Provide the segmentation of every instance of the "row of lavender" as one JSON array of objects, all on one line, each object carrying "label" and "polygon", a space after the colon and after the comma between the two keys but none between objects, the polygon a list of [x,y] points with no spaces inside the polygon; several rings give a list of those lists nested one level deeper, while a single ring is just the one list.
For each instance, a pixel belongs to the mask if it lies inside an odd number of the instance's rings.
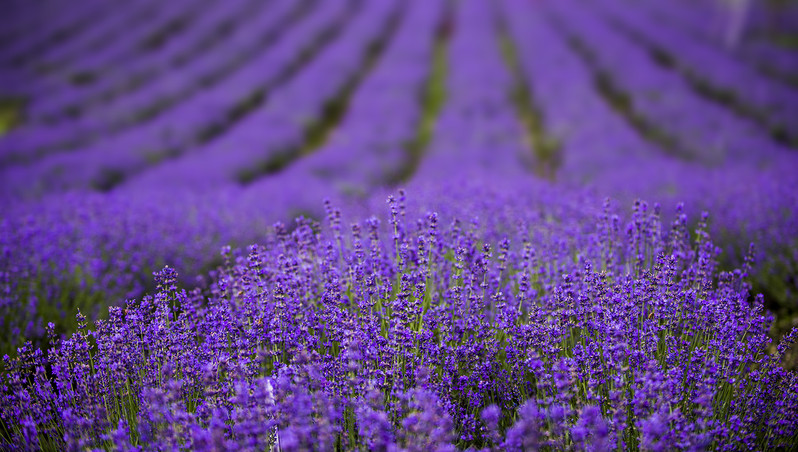
[{"label": "row of lavender", "polygon": [[514,184],[519,191],[487,190],[484,184],[457,183],[457,193],[441,185],[412,199],[390,199],[389,214],[352,222],[347,233],[341,213],[331,207],[323,233],[304,221],[290,234],[281,224],[248,251],[223,250],[223,261],[208,292],[181,290],[171,267],[156,274],[157,292],[111,310],[109,318],[89,328],[83,316],[78,333],[59,340],[53,331],[48,353],[26,346],[15,359],[5,359],[4,396],[0,400],[4,446],[23,445],[33,450],[67,448],[233,450],[452,450],[469,447],[485,450],[535,450],[541,448],[588,450],[761,449],[788,447],[798,439],[798,384],[795,373],[782,369],[779,361],[798,329],[772,352],[767,330],[771,319],[758,296],[752,304],[745,268],[731,272],[718,271],[715,249],[702,219],[692,242],[687,217],[680,212],[671,226],[661,223],[658,209],[637,203],[631,221],[625,226],[607,203],[603,209],[594,200],[530,181]]}]

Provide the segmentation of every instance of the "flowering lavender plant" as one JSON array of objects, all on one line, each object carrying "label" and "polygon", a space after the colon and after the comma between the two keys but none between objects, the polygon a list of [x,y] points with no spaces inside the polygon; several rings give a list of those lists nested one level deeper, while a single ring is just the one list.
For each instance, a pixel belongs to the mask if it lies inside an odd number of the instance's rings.
[{"label": "flowering lavender plant", "polygon": [[451,450],[472,447],[495,450],[638,448],[656,450],[691,448],[739,449],[784,447],[795,442],[798,414],[798,380],[778,364],[789,338],[769,353],[769,316],[747,282],[750,265],[730,272],[717,269],[717,254],[703,218],[694,232],[688,231],[683,213],[669,226],[660,222],[658,209],[637,201],[630,223],[623,225],[608,204],[591,215],[541,207],[483,225],[476,216],[497,215],[495,210],[470,211],[473,222],[445,213],[428,213],[411,222],[402,198],[390,198],[390,215],[351,223],[350,233],[344,233],[339,210],[327,205],[329,223],[323,230],[301,218],[291,233],[278,223],[263,245],[223,252],[223,261],[207,291],[180,289],[175,271],[168,266],[155,274],[158,291],[109,311],[109,318],[90,325],[81,317],[77,333],[54,341],[46,352],[28,345],[4,360],[1,438],[5,446],[28,444],[32,449],[93,448],[140,450],[171,448],[264,450]]}]

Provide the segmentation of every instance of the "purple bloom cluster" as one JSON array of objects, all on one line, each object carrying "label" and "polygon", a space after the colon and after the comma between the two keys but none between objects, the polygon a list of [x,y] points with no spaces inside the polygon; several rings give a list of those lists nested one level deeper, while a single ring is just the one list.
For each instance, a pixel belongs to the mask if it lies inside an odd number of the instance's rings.
[{"label": "purple bloom cluster", "polygon": [[[508,201],[509,211],[452,208],[416,217],[402,195],[389,198],[389,215],[353,222],[344,232],[340,210],[327,206],[329,224],[321,231],[308,220],[299,220],[292,233],[278,222],[262,244],[243,251],[223,250],[223,260],[208,291],[182,289],[170,266],[155,274],[156,292],[111,310],[109,318],[90,326],[81,315],[78,332],[54,342],[47,353],[26,344],[14,358],[6,357],[2,383],[2,442],[38,448],[88,448],[110,446],[119,450],[149,450],[153,448],[322,450],[341,449],[396,450],[452,450],[469,446],[490,450],[643,448],[651,451],[687,448],[750,449],[784,447],[797,440],[798,380],[778,363],[787,341],[770,353],[769,320],[759,296],[751,302],[746,268],[720,272],[704,218],[692,235],[682,213],[668,226],[659,219],[659,209],[637,201],[631,221],[624,225],[609,204],[578,210],[578,201],[531,186],[529,195]],[[548,207],[533,199],[560,196],[562,207]]]}]

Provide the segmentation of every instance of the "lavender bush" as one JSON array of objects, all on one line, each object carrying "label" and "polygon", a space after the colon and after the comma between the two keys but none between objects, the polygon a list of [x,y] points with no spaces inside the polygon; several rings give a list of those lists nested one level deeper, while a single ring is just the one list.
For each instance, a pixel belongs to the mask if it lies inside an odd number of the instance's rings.
[{"label": "lavender bush", "polygon": [[111,309],[109,318],[90,326],[81,315],[79,331],[54,343],[48,352],[24,345],[15,358],[4,357],[2,416],[4,445],[27,444],[33,449],[94,448],[147,451],[153,448],[323,450],[452,450],[471,447],[488,450],[643,448],[647,450],[773,448],[795,444],[798,413],[798,380],[778,363],[794,332],[769,353],[769,316],[747,282],[751,264],[731,272],[719,271],[705,216],[696,231],[688,231],[683,213],[669,226],[660,222],[658,209],[637,201],[631,222],[623,225],[608,203],[594,216],[538,207],[484,225],[478,218],[498,213],[492,210],[471,211],[473,218],[428,214],[413,221],[406,213],[403,199],[391,198],[388,218],[369,217],[344,228],[339,211],[328,205],[328,226],[323,230],[301,218],[292,232],[277,223],[265,242],[242,251],[222,250],[224,260],[207,291],[181,289],[170,266],[156,273],[157,292]]}]

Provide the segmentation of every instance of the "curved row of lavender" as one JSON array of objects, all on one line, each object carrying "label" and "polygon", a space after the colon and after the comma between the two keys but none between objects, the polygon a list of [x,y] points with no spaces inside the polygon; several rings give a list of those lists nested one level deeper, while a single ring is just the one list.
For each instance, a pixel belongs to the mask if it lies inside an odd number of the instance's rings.
[{"label": "curved row of lavender", "polygon": [[[405,208],[404,196],[390,200],[389,214],[354,222],[344,230],[340,212],[332,207],[323,233],[304,220],[290,234],[282,224],[246,252],[223,251],[223,261],[208,292],[182,290],[169,266],[156,274],[157,292],[111,310],[109,318],[90,327],[81,315],[79,332],[60,341],[53,333],[49,352],[23,346],[17,358],[5,359],[4,396],[1,402],[5,444],[46,449],[71,448],[233,450],[448,450],[470,447],[492,450],[578,449],[757,449],[787,447],[797,441],[798,387],[794,372],[784,370],[778,361],[795,334],[769,351],[768,317],[759,296],[751,303],[746,267],[732,272],[718,271],[716,253],[702,220],[693,243],[683,214],[670,226],[662,224],[657,211],[637,203],[632,221],[624,226],[608,205],[603,212],[594,201],[533,183],[524,184],[525,195],[461,185],[456,196],[441,195],[439,186],[428,204],[439,212],[418,216],[419,206]],[[472,202],[458,202],[466,194]]]},{"label": "curved row of lavender", "polygon": [[[716,47],[726,46],[725,52],[735,55],[751,67],[767,75],[785,80],[795,85],[798,80],[798,61],[795,49],[784,48],[775,43],[762,39],[748,39],[742,40],[730,48],[724,41],[724,29],[726,24],[718,14],[713,14],[713,9],[719,5],[706,2],[693,2],[690,8],[676,8],[662,7],[660,2],[651,1],[643,3],[643,11],[679,31]],[[786,11],[774,11],[772,19],[781,19],[788,23],[790,14],[784,14]],[[709,27],[703,18],[713,18]],[[762,21],[765,28],[769,25],[766,21]],[[756,23],[752,23],[748,27],[755,28]],[[762,30],[771,33],[775,30]],[[698,14],[691,14],[694,10]],[[755,30],[748,33],[752,34]]]},{"label": "curved row of lavender", "polygon": [[[161,76],[137,80],[121,76],[136,69],[128,62],[119,73],[108,74],[107,79],[119,85],[114,92],[95,103],[80,94],[81,90],[67,86],[40,101],[45,103],[62,95],[83,97],[82,110],[73,115],[67,115],[54,123],[43,118],[36,118],[37,103],[31,101],[27,108],[32,116],[27,124],[12,131],[12,139],[7,142],[10,162],[23,163],[28,159],[56,153],[62,153],[91,144],[110,135],[119,141],[118,133],[131,129],[136,130],[146,125],[161,141],[170,138],[174,117],[163,116],[188,100],[196,98],[194,107],[206,105],[216,99],[217,118],[234,105],[261,87],[264,81],[253,74],[264,64],[275,65],[274,58],[294,58],[304,46],[312,46],[313,31],[322,33],[321,21],[317,16],[312,23],[293,31],[294,25],[313,11],[309,7],[313,2],[280,2],[274,1],[254,15],[248,25],[223,34],[210,34],[195,46],[190,46],[176,59],[165,62],[152,61],[152,52],[141,48],[139,58],[130,61],[146,61],[158,68]],[[279,44],[289,29],[295,33],[304,33],[305,38],[289,36],[291,47],[271,51],[272,45]],[[188,146],[174,137],[171,142],[154,142],[149,152],[180,145]],[[221,95],[234,81],[239,85],[236,89],[242,91],[241,99],[237,99],[234,91],[227,99]],[[194,121],[187,121],[183,127],[195,126]],[[333,9],[320,11],[335,15]],[[227,29],[234,25],[222,23]],[[177,42],[193,43],[181,39]]]},{"label": "curved row of lavender", "polygon": [[[672,23],[655,23],[649,5],[627,10],[625,1],[428,1],[304,0],[175,2],[163,8],[148,0],[129,2],[117,10],[90,3],[72,8],[51,0],[46,7],[64,11],[42,22],[19,1],[19,24],[1,31],[0,65],[8,96],[25,98],[25,121],[0,138],[0,290],[1,349],[9,352],[0,375],[0,447],[13,449],[208,450],[457,450],[755,449],[787,447],[798,442],[798,379],[783,366],[797,330],[776,341],[769,337],[774,307],[795,310],[798,218],[789,206],[798,204],[797,155],[785,135],[767,128],[790,118],[789,67],[779,66],[778,82],[764,82],[771,74],[696,35],[676,36],[684,14],[674,7]],[[703,59],[675,50],[694,41],[696,52],[722,61],[734,74],[702,71]],[[739,83],[754,79],[762,89],[752,98]],[[632,199],[640,197],[662,202],[651,208]],[[717,98],[731,89],[737,97],[725,104]]]},{"label": "curved row of lavender", "polygon": [[778,79],[764,75],[711,46],[705,44],[669,27],[653,27],[656,22],[647,15],[629,9],[615,1],[607,1],[599,5],[613,18],[618,21],[620,28],[634,36],[653,52],[663,52],[678,56],[665,61],[687,74],[689,81],[717,98],[717,101],[727,103],[735,111],[760,123],[783,142],[795,144],[796,132],[794,118],[798,110],[798,89]]}]

